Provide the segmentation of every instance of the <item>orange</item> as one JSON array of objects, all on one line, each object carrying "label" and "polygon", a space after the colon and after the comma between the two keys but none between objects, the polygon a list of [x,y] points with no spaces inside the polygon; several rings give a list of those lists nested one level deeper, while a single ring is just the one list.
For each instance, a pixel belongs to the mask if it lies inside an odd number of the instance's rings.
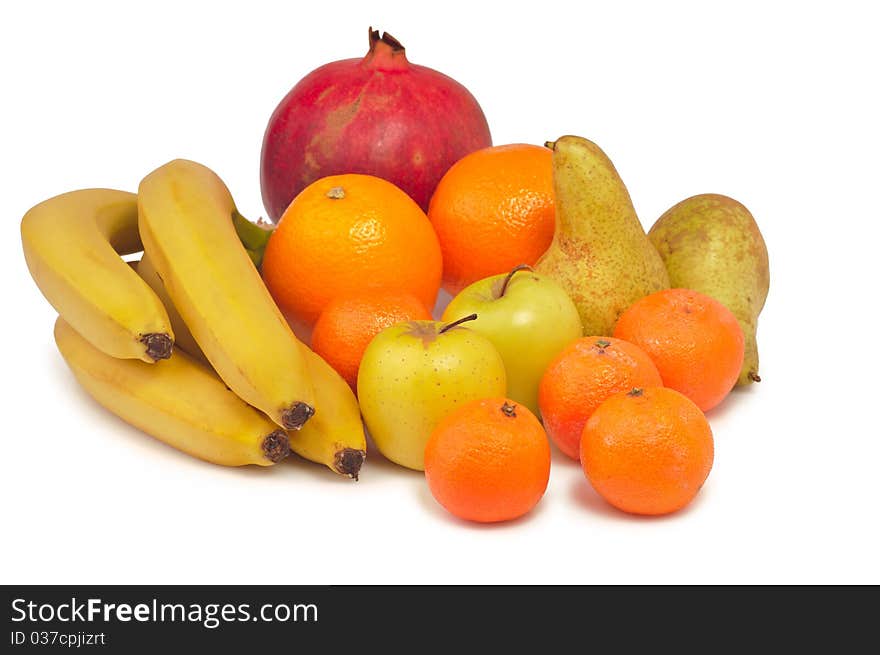
[{"label": "orange", "polygon": [[668,289],[647,296],[636,302],[621,315],[614,330],[614,336],[632,342],[644,350],[656,365],[665,386],[679,391],[695,402],[704,412],[720,404],[734,386],[742,366],[744,354],[744,336],[736,317],[722,304],[706,295],[688,289]]},{"label": "orange", "polygon": [[352,388],[356,389],[358,369],[365,350],[373,337],[384,329],[400,322],[414,320],[431,320],[431,314],[420,301],[410,294],[393,291],[378,291],[364,296],[340,298],[331,302],[321,314],[314,327],[311,344],[312,349],[329,363],[349,384]]},{"label": "orange", "polygon": [[539,405],[545,429],[550,437],[563,453],[578,460],[581,435],[585,424],[599,405],[610,396],[637,387],[662,386],[661,376],[647,354],[636,346],[623,340],[606,337],[585,337],[576,340],[560,352],[547,368],[539,384]]},{"label": "orange", "polygon": [[428,215],[438,236],[443,255],[443,289],[454,295],[471,283],[489,276],[507,272],[520,263],[533,265],[550,245],[555,227],[555,210],[552,180],[552,152],[546,148],[523,143],[485,148],[467,155],[452,166],[440,181],[431,199]]},{"label": "orange", "polygon": [[581,462],[586,476],[594,488],[607,502],[628,513],[656,515],[674,512],[689,504],[705,481],[712,467],[714,456],[714,442],[710,426],[699,408],[688,398],[670,388],[650,387],[612,396],[598,407],[585,426],[580,445]]},{"label": "orange", "polygon": [[525,407],[505,398],[490,398],[472,401],[461,406],[442,419],[429,438],[425,451],[425,473],[430,490],[436,500],[451,513],[463,519],[480,522],[495,522],[515,519],[529,512],[543,496],[549,480],[551,454],[548,440],[538,419]]},{"label": "orange", "polygon": [[288,206],[267,245],[262,265],[262,274],[272,296],[298,331],[310,330],[327,304],[338,298],[356,296],[368,290],[393,290],[413,294],[425,307],[433,308],[439,287],[442,270],[442,259],[437,238],[425,214],[409,196],[391,183],[373,176],[354,174],[324,177],[305,188]]}]

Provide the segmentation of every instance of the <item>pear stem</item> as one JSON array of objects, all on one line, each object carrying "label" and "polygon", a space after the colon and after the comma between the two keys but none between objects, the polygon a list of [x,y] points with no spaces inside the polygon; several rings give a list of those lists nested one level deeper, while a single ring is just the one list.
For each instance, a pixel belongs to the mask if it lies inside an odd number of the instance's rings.
[{"label": "pear stem", "polygon": [[476,320],[479,316],[475,313],[469,315],[452,322],[442,327],[438,332],[438,334],[442,334],[451,329],[465,322]]},{"label": "pear stem", "polygon": [[499,293],[499,298],[504,296],[509,284],[515,273],[524,270],[533,271],[532,267],[526,264],[519,264],[512,269],[507,275],[504,280]]},{"label": "pear stem", "polygon": [[756,371],[750,371],[748,375],[748,378],[752,381],[757,383],[761,382],[761,378]]}]

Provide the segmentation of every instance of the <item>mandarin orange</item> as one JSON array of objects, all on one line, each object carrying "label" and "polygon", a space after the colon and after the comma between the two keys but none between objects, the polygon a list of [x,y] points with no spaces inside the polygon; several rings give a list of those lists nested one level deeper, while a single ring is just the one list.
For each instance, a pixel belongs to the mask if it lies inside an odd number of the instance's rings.
[{"label": "mandarin orange", "polygon": [[685,396],[671,389],[660,387],[649,387],[611,396],[597,408],[585,426],[580,445],[581,462],[585,474],[594,488],[606,501],[625,512],[649,515],[667,514],[679,510],[691,502],[705,481],[712,467],[714,456],[714,442],[710,426],[699,408]]},{"label": "mandarin orange", "polygon": [[480,522],[495,522],[515,519],[529,512],[543,496],[549,480],[551,454],[548,439],[539,421],[526,407],[504,398],[477,399],[461,406],[445,417],[432,432],[425,449],[425,472],[430,491],[438,502],[451,513],[463,519]]},{"label": "mandarin orange", "polygon": [[514,144],[485,148],[469,154],[452,166],[442,178],[431,200],[428,215],[438,236],[443,255],[443,288],[453,296],[473,282],[493,275],[507,272],[520,263],[533,265],[550,245],[555,227],[555,208],[552,178],[552,152],[545,147],[523,144]]},{"label": "mandarin orange", "polygon": [[744,336],[736,317],[723,304],[704,294],[688,289],[668,289],[647,296],[636,302],[621,315],[614,330],[614,336],[634,343],[647,353],[659,370],[664,385],[683,393],[705,411],[717,406],[730,392],[737,380],[744,359]]},{"label": "mandarin orange", "polygon": [[571,343],[548,366],[539,384],[539,404],[544,425],[548,435],[562,452],[574,459],[579,459],[580,441],[584,426],[596,408],[610,396],[636,387],[662,386],[661,376],[647,354],[636,346],[623,340],[606,337],[583,337]]}]

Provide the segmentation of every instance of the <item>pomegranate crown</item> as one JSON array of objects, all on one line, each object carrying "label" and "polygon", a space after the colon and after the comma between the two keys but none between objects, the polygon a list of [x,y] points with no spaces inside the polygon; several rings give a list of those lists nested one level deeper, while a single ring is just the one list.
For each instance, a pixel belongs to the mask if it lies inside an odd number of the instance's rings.
[{"label": "pomegranate crown", "polygon": [[395,38],[386,32],[382,33],[369,27],[369,50],[363,61],[364,65],[377,70],[387,71],[402,70],[406,69],[408,65],[404,46]]}]

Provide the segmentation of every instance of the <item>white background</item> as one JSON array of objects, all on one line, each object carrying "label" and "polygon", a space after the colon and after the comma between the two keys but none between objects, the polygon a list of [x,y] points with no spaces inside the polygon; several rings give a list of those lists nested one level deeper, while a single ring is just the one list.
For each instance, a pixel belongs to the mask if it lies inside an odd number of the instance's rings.
[{"label": "white background", "polygon": [[[2,76],[0,155],[3,222],[2,447],[0,451],[0,582],[25,583],[878,583],[878,468],[880,460],[877,311],[878,163],[878,44],[875,21],[862,4],[732,3],[725,10],[698,3],[343,3],[255,2],[242,3],[4,3],[0,16]],[[663,519],[632,518],[607,507],[592,491],[577,465],[555,453],[550,487],[535,512],[518,522],[490,527],[465,524],[447,515],[432,499],[420,474],[397,468],[373,452],[358,484],[337,478],[317,465],[292,460],[269,470],[224,469],[189,458],[135,430],[101,409],[76,386],[52,342],[53,311],[31,281],[21,253],[18,224],[26,209],[47,197],[79,187],[106,186],[134,190],[144,174],[173,157],[190,157],[211,166],[227,181],[245,215],[262,214],[258,169],[262,133],[274,105],[301,76],[326,61],[364,55],[370,24],[401,39],[412,61],[439,69],[463,82],[482,103],[496,144],[545,141],[565,133],[583,134],[601,145],[617,165],[646,228],[669,206],[696,192],[734,195],[753,211],[769,244],[772,284],[759,332],[764,383],[734,395],[709,416],[716,438],[716,464],[701,494],[687,510]]]}]

